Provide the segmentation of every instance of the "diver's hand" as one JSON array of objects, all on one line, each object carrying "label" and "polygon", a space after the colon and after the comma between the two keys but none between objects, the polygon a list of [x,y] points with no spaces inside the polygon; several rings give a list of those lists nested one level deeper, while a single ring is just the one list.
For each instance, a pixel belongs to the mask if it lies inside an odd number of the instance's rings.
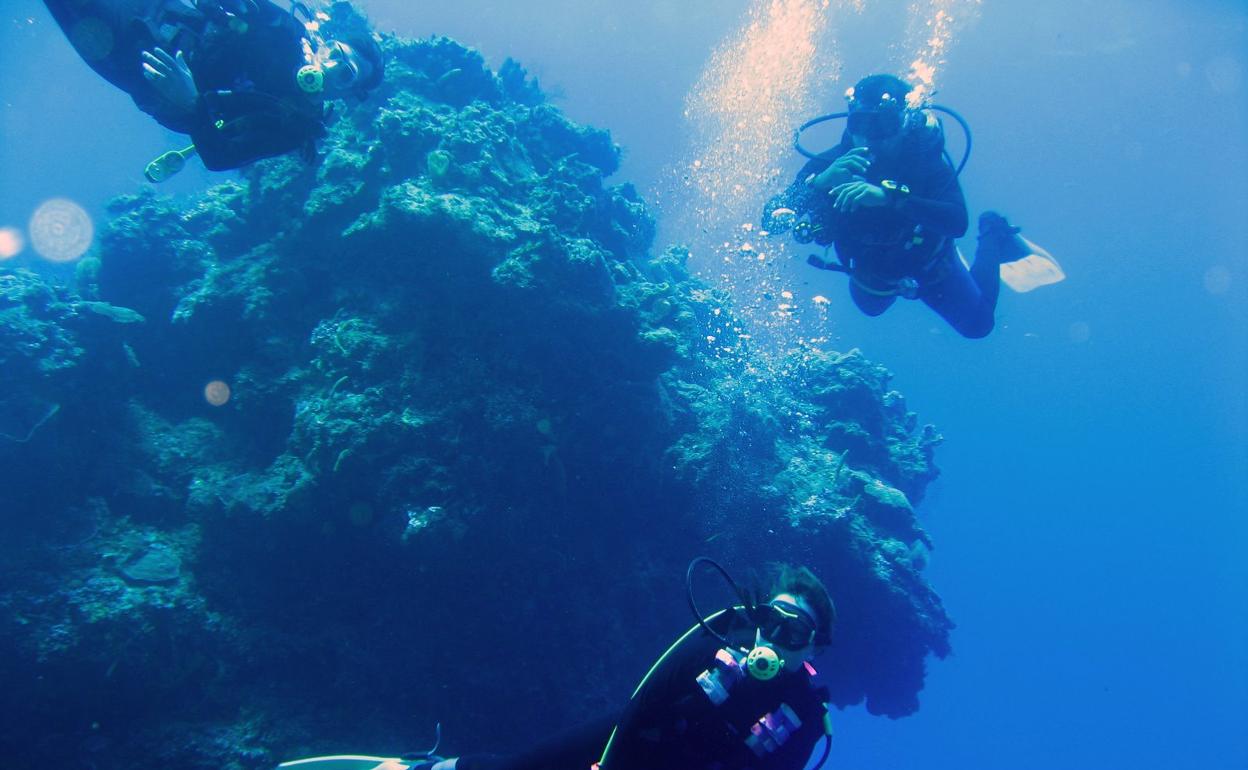
[{"label": "diver's hand", "polygon": [[157,47],[142,53],[144,75],[152,83],[154,88],[168,103],[181,110],[189,112],[194,108],[198,94],[191,72],[180,50],[173,57],[161,48]]},{"label": "diver's hand", "polygon": [[865,147],[855,147],[840,156],[824,171],[807,179],[808,184],[820,190],[829,190],[839,185],[847,183],[865,175],[871,163],[871,159],[869,149]]},{"label": "diver's hand", "polygon": [[842,212],[851,212],[861,208],[870,208],[886,206],[890,201],[887,194],[882,187],[863,181],[853,181],[836,186],[827,193],[833,198],[833,207]]}]

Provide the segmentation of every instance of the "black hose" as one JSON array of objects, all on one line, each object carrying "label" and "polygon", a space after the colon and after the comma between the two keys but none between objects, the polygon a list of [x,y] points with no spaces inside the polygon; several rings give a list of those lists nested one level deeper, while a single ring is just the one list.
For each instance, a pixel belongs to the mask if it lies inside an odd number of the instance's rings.
[{"label": "black hose", "polygon": [[820,159],[821,155],[813,153],[802,146],[801,141],[802,134],[811,127],[829,121],[848,117],[849,112],[838,112],[816,117],[807,121],[797,128],[794,135],[794,147],[798,153],[809,159]]},{"label": "black hose", "polygon": [[[966,144],[962,160],[955,169],[954,178],[958,177],[967,164],[971,153],[972,143],[972,133],[968,123],[956,110],[939,105],[931,105],[930,109],[941,112],[950,116],[957,122],[963,131]],[[950,158],[946,151],[946,159]],[[950,165],[952,165],[951,158]]]},{"label": "black hose", "polygon": [[[966,144],[961,162],[956,166],[953,179],[958,177],[969,161],[972,145],[972,133],[968,123],[956,110],[940,105],[933,104],[925,108],[949,115],[958,123],[964,133]],[[838,112],[816,117],[807,121],[797,128],[794,135],[794,147],[797,152],[807,158],[812,160],[821,159],[822,155],[814,153],[804,147],[801,142],[802,134],[811,127],[827,122],[848,117],[849,112]],[[942,151],[952,167],[952,160],[946,151]]]},{"label": "black hose", "polygon": [[753,615],[753,603],[748,596],[736,583],[726,569],[710,558],[701,556],[693,559],[689,564],[686,575],[687,599],[698,625],[727,646],[731,645],[727,638],[710,627],[697,607],[694,597],[692,585],[692,579],[695,568],[702,563],[706,563],[712,566],[722,575],[745,606],[747,614]]}]

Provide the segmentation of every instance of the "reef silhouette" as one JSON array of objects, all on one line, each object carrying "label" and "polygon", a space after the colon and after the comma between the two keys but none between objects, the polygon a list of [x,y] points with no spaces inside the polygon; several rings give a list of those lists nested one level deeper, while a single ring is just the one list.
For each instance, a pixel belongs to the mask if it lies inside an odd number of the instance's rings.
[{"label": "reef silhouette", "polygon": [[[683,250],[653,251],[654,222],[631,185],[606,185],[621,156],[607,132],[570,123],[515,62],[491,72],[480,55],[448,39],[387,39],[388,80],[367,103],[340,110],[316,163],[288,157],[259,163],[189,203],[146,192],[117,199],[97,250],[79,265],[76,286],[61,286],[29,270],[0,269],[0,481],[5,491],[0,557],[0,747],[11,766],[257,768],[311,753],[404,751],[427,743],[437,718],[453,751],[519,749],[554,725],[621,707],[647,666],[690,621],[683,594],[684,567],[694,555],[712,555],[737,571],[775,559],[809,563],[833,590],[842,623],[820,668],[836,700],[897,718],[916,711],[928,655],[946,656],[952,624],[922,573],[930,543],[912,509],[936,475],[932,452],[940,437],[908,411],[884,369],[859,355],[799,346],[778,361],[750,348],[728,297],[690,276]],[[230,400],[216,408],[203,399],[206,383],[228,382]],[[698,584],[705,607],[731,599],[712,579]],[[329,25],[362,23],[349,4],[336,3]]]}]

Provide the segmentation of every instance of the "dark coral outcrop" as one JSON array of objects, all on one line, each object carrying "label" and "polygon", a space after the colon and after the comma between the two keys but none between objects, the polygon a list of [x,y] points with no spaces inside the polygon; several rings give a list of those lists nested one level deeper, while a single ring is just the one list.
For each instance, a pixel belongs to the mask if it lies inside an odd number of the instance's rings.
[{"label": "dark coral outcrop", "polygon": [[[654,224],[631,186],[605,184],[620,156],[607,133],[569,123],[513,62],[492,73],[474,51],[437,39],[384,42],[391,64],[384,87],[365,104],[341,110],[315,164],[287,157],[260,163],[189,204],[145,193],[120,199],[79,294],[17,271],[0,273],[0,357],[7,375],[0,452],[3,487],[25,491],[6,502],[0,599],[4,714],[0,742],[10,762],[86,757],[94,767],[266,768],[281,757],[344,751],[398,751],[427,742],[433,721],[442,720],[452,751],[518,749],[553,724],[620,707],[655,655],[690,622],[682,595],[684,566],[694,555],[715,555],[737,571],[775,559],[808,563],[829,582],[843,622],[821,668],[837,701],[896,717],[915,711],[927,655],[947,655],[950,622],[921,572],[930,543],[912,509],[935,474],[931,451],[938,440],[888,387],[888,372],[858,355],[800,346],[779,363],[759,355],[734,323],[731,299],[690,277],[682,250],[651,254]],[[216,379],[230,385],[228,403],[208,405],[203,387]],[[331,23],[357,23],[352,9],[338,3]],[[55,467],[60,484],[32,484]]]}]

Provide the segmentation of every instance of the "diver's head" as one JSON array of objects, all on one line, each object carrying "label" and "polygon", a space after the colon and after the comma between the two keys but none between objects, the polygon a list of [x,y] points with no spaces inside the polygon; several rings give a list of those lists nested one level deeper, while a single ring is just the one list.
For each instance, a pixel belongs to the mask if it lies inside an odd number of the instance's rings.
[{"label": "diver's head", "polygon": [[363,96],[381,83],[384,75],[384,59],[380,47],[371,35],[359,35],[346,38],[325,41],[325,54],[321,59],[321,66],[324,72],[324,89],[326,94],[333,97],[351,94]]},{"label": "diver's head", "polygon": [[907,106],[907,96],[915,88],[898,77],[885,74],[878,74],[865,77],[847,91],[845,95],[848,102],[847,130],[856,145],[875,145],[892,139],[902,134]]},{"label": "diver's head", "polygon": [[807,568],[782,565],[770,591],[772,597],[764,609],[757,632],[758,641],[779,648],[786,661],[786,668],[796,668],[805,660],[813,658],[817,651],[829,645],[836,616],[835,608],[826,589],[816,576]]}]

